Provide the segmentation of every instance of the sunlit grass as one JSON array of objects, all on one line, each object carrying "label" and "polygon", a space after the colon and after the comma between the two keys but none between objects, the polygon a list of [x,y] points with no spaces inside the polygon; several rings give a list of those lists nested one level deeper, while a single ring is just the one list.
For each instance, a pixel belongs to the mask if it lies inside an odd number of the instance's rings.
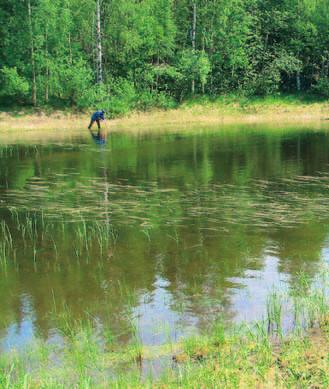
[{"label": "sunlit grass", "polygon": [[[219,97],[215,99],[201,98],[185,102],[178,109],[164,110],[153,110],[149,112],[133,112],[122,118],[110,118],[103,126],[110,131],[118,131],[137,132],[154,130],[163,131],[164,126],[167,132],[171,129],[177,132],[177,124],[182,131],[185,126],[190,126],[194,124],[203,125],[257,123],[275,122],[279,119],[283,122],[300,122],[328,118],[328,101],[320,101],[294,96],[274,96],[263,98],[249,98],[233,95]],[[3,134],[9,131],[11,138],[20,137],[33,138],[42,131],[45,139],[49,139],[56,134],[57,140],[61,137],[67,137],[67,133],[78,133],[86,129],[91,113],[50,112],[46,113],[41,112],[35,113],[24,110],[18,113],[0,113],[0,129]]]},{"label": "sunlit grass", "polygon": [[[63,344],[51,344],[39,339],[34,340],[26,350],[17,351],[13,350],[2,354],[0,358],[0,386],[6,388],[29,388],[78,387],[151,388],[248,387],[310,387],[327,388],[329,381],[328,338],[329,330],[329,318],[328,273],[325,269],[314,283],[310,283],[302,273],[295,288],[286,293],[273,292],[269,295],[266,314],[261,322],[227,326],[221,318],[213,324],[206,333],[192,336],[177,343],[169,343],[158,346],[144,346],[139,338],[137,323],[132,323],[132,331],[130,341],[125,345],[118,343],[110,330],[97,331],[92,317],[81,321],[75,321],[67,310],[67,317],[62,320],[63,325],[60,329],[63,339]],[[155,375],[143,373],[143,366],[148,361],[155,361],[164,357],[167,362]],[[289,330],[283,330],[283,311],[296,315]]]}]

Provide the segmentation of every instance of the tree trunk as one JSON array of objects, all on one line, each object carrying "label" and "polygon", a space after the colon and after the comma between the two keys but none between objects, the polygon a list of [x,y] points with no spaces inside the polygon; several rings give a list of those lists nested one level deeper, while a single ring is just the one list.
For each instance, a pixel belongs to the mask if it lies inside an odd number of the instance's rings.
[{"label": "tree trunk", "polygon": [[46,28],[45,41],[46,60],[46,76],[45,95],[45,102],[48,103],[49,99],[49,62],[48,43],[48,28]]},{"label": "tree trunk", "polygon": [[68,36],[69,50],[69,59],[71,66],[73,61],[72,54],[72,49],[71,38],[71,34],[70,31]]},{"label": "tree trunk", "polygon": [[[202,40],[202,51],[204,55],[205,52],[205,31],[203,31]],[[204,96],[205,92],[205,82],[204,84],[203,80],[201,80],[202,93]]]},{"label": "tree trunk", "polygon": [[[196,28],[197,12],[196,3],[197,2],[193,1],[193,15],[192,34],[192,46],[193,54],[195,54],[196,44]],[[195,93],[195,80],[193,77],[192,81],[191,90],[193,96]]]},{"label": "tree trunk", "polygon": [[301,88],[301,82],[300,73],[301,72],[297,71],[296,76],[296,81],[297,91],[300,92]]},{"label": "tree trunk", "polygon": [[30,36],[30,49],[31,57],[32,77],[32,103],[35,107],[37,103],[37,97],[36,76],[35,68],[34,47],[34,39],[33,35],[32,16],[31,4],[30,0],[27,1],[28,13],[29,30]]},{"label": "tree trunk", "polygon": [[96,9],[97,29],[96,27],[97,33],[97,81],[99,84],[103,82],[103,78],[102,59],[102,44],[101,29],[101,25],[100,4],[100,0],[96,0]]},{"label": "tree trunk", "polygon": [[[157,70],[156,80],[156,92],[158,92],[159,76],[159,75],[158,71]],[[157,56],[157,68],[159,69],[156,69],[159,70],[160,61],[159,57],[159,53]]]}]

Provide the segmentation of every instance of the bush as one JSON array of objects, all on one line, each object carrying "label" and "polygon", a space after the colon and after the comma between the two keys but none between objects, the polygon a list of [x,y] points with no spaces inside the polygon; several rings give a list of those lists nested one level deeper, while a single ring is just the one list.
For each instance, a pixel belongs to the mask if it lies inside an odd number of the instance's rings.
[{"label": "bush", "polygon": [[321,77],[316,84],[312,86],[312,92],[322,97],[329,98],[329,78],[327,77]]},{"label": "bush", "polygon": [[117,116],[125,114],[134,109],[136,101],[137,96],[135,88],[132,82],[120,78],[111,82],[109,88],[109,96],[106,109],[110,111],[114,116]]},{"label": "bush", "polygon": [[105,83],[100,85],[97,84],[84,91],[76,103],[80,109],[90,109],[101,108],[110,113],[112,117],[122,115],[127,113],[134,108],[136,99],[136,92],[132,83],[123,79],[116,79],[118,80],[113,80],[106,84]]},{"label": "bush", "polygon": [[105,102],[106,100],[107,102],[109,93],[108,88],[105,84],[101,84],[103,85],[93,85],[88,89],[84,90],[83,92],[78,99],[77,104],[78,108],[82,109],[97,108],[97,109],[102,108],[105,106]]},{"label": "bush", "polygon": [[18,74],[16,67],[10,68],[5,66],[4,68],[0,70],[0,74],[1,86],[0,95],[4,97],[17,98],[17,99],[24,98],[28,94],[29,90],[29,84],[27,80],[23,77]]},{"label": "bush", "polygon": [[271,64],[271,65],[265,67],[263,71],[258,75],[251,88],[252,94],[261,96],[272,95],[278,93],[280,87],[281,79],[281,75],[280,70]]},{"label": "bush", "polygon": [[54,96],[63,100],[68,100],[72,104],[77,104],[84,94],[88,92],[92,85],[92,80],[93,78],[92,71],[86,62],[82,59],[79,59],[72,64],[64,62],[62,63],[55,63],[51,64],[51,68],[50,87]]},{"label": "bush", "polygon": [[78,100],[77,104],[80,109],[103,109],[113,117],[120,116],[128,113],[134,109],[145,110],[155,107],[166,109],[173,108],[175,105],[175,101],[169,96],[162,92],[158,93],[149,91],[142,91],[137,93],[132,82],[119,78],[120,79],[112,80],[108,84],[94,85],[84,92]]},{"label": "bush", "polygon": [[255,77],[253,81],[247,89],[250,95],[258,95],[260,96],[273,95],[278,93],[280,89],[282,82],[282,76],[285,75],[290,77],[296,73],[302,71],[302,64],[300,60],[291,54],[283,50],[279,50],[271,57],[267,58],[267,63],[261,71]]},{"label": "bush", "polygon": [[135,108],[146,111],[152,108],[156,108],[167,109],[173,108],[177,105],[176,104],[173,98],[170,96],[162,92],[159,92],[143,91],[138,94],[138,99],[136,102]]},{"label": "bush", "polygon": [[177,103],[173,97],[161,92],[157,94],[157,106],[158,108],[167,109],[171,109],[177,107]]}]

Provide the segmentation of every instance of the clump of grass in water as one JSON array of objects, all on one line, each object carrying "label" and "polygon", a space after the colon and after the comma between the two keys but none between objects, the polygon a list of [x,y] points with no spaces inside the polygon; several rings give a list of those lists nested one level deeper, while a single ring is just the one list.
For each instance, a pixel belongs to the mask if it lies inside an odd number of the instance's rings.
[{"label": "clump of grass in water", "polygon": [[13,246],[13,242],[12,235],[8,226],[4,220],[2,220],[0,226],[0,262],[2,266],[6,268],[8,263],[9,258],[14,258],[15,260],[15,252]]},{"label": "clump of grass in water", "polygon": [[31,261],[36,272],[37,269],[37,260],[40,254],[40,248],[42,249],[48,245],[51,245],[55,261],[61,257],[60,249],[62,245],[58,239],[61,235],[63,240],[68,239],[72,240],[73,235],[74,245],[71,246],[72,254],[76,256],[78,261],[82,259],[89,261],[91,254],[98,255],[98,259],[107,258],[113,255],[115,245],[118,238],[118,234],[111,223],[100,220],[87,221],[82,215],[78,222],[71,223],[63,218],[57,220],[49,219],[42,210],[39,212],[29,212],[18,211],[14,206],[9,209],[11,216],[11,230],[4,220],[0,229],[0,237],[3,236],[0,246],[0,260],[3,266],[8,263],[8,258],[15,258],[15,251],[13,247],[12,231],[14,231],[17,242],[15,242],[15,246],[23,246],[25,252],[28,249],[31,256]]},{"label": "clump of grass in water", "polygon": [[132,338],[128,351],[130,355],[130,358],[136,362],[138,368],[142,369],[143,359],[143,345],[141,339],[139,335],[138,325],[135,320],[131,322],[132,332]]},{"label": "clump of grass in water", "polygon": [[275,333],[279,336],[282,336],[282,297],[279,292],[274,291],[269,294],[267,299],[266,306],[266,313],[267,319],[268,333],[271,334]]},{"label": "clump of grass in water", "polygon": [[292,301],[294,321],[294,331],[301,333],[308,328],[313,328],[323,321],[323,320],[328,314],[329,309],[328,292],[328,286],[329,274],[326,268],[317,278],[313,283],[306,274],[302,272],[298,274],[297,281],[291,290],[290,294]]}]

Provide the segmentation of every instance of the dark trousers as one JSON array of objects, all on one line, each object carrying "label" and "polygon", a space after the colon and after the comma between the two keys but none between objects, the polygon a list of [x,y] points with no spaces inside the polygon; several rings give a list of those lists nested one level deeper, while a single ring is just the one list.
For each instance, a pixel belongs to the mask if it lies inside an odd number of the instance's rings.
[{"label": "dark trousers", "polygon": [[100,124],[100,120],[98,119],[94,120],[90,120],[92,121],[90,123],[88,127],[90,130],[93,125],[96,120],[96,122],[99,130],[101,128]]}]

